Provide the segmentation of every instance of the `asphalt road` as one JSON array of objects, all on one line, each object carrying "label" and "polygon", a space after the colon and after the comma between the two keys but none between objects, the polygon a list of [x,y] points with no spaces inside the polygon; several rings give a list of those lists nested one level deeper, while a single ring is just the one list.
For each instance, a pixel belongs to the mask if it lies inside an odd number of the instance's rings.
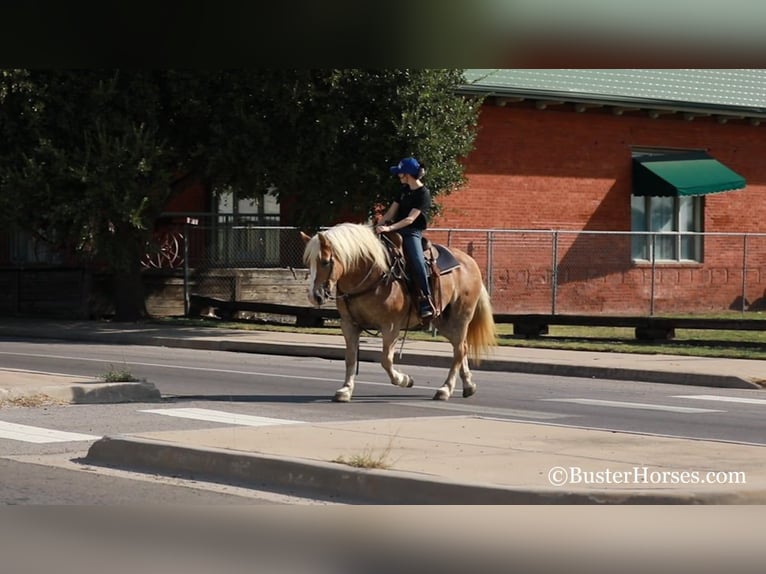
[{"label": "asphalt road", "polygon": [[[39,341],[28,342],[8,341],[2,344],[0,364],[7,367],[88,376],[96,376],[112,367],[128,368],[132,374],[156,384],[166,401],[193,407],[232,408],[243,414],[307,421],[344,420],[470,414],[552,424],[766,445],[766,400],[750,391],[638,382],[476,371],[474,377],[480,388],[474,397],[463,400],[458,391],[448,403],[431,401],[434,391],[442,382],[444,369],[410,366],[403,368],[416,379],[412,389],[393,387],[378,363],[361,363],[354,400],[346,406],[328,402],[343,377],[342,361],[311,358],[134,346],[95,345],[75,342],[55,343]],[[136,407],[121,405],[50,408],[43,415],[37,411],[11,416],[40,418],[75,427],[74,431],[98,434],[156,430],[157,421],[138,412]],[[64,420],[78,409],[87,409],[88,416]]]},{"label": "asphalt road", "polygon": [[[222,427],[221,421],[161,416],[179,408],[212,412],[219,416],[257,416],[311,422],[473,414],[528,422],[760,444],[766,444],[766,403],[748,390],[699,388],[675,385],[478,371],[474,373],[480,391],[472,398],[462,399],[459,392],[447,403],[431,401],[434,390],[442,383],[443,369],[407,366],[406,371],[415,377],[415,387],[406,390],[391,386],[378,363],[361,363],[354,401],[341,405],[329,401],[344,375],[342,362],[322,359],[136,346],[96,345],[87,343],[7,340],[0,347],[0,366],[92,377],[116,367],[153,382],[164,396],[160,404],[50,405],[34,408],[9,407],[0,409],[0,500],[8,504],[324,504],[319,501],[292,498],[238,487],[197,482],[191,477],[166,477],[89,467],[77,461],[97,437],[125,433]],[[3,425],[23,425],[82,435],[81,440],[35,443],[2,438]]]}]

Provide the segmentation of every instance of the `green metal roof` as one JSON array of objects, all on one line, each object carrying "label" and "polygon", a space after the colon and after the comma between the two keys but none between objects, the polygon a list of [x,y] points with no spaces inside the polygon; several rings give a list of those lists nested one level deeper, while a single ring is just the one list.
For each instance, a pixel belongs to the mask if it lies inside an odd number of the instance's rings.
[{"label": "green metal roof", "polygon": [[740,113],[750,116],[766,116],[766,70],[762,69],[466,69],[465,76],[467,83],[461,91],[485,94],[556,98],[569,101],[595,101],[606,104],[613,103],[647,106],[698,109],[704,108],[714,112]]}]

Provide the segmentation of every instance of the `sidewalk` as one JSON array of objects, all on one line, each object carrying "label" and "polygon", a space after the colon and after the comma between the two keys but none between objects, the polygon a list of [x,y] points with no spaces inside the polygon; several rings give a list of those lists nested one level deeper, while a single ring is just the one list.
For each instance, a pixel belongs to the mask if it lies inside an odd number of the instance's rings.
[{"label": "sidewalk", "polygon": [[[764,447],[569,428],[466,416],[446,416],[385,420],[220,428],[197,431],[145,433],[101,438],[92,445],[85,462],[192,476],[337,500],[389,504],[649,503],[766,503],[766,468],[762,464]],[[482,369],[558,375],[757,389],[766,376],[766,364],[760,361],[562,351],[500,347],[489,361],[482,361]],[[96,322],[2,319],[0,337],[45,337],[101,343],[135,344],[309,356],[342,359],[344,341],[338,336],[180,327],[151,324],[112,324]],[[104,382],[71,380],[65,377],[0,369],[0,397],[51,388],[70,389],[71,402],[87,396],[95,403],[100,395],[104,402],[156,400],[159,391],[144,386],[144,398],[130,396],[139,386],[107,391]],[[451,350],[446,342],[406,341],[400,364],[446,366]],[[383,470],[356,469],[336,461],[360,455],[381,459],[391,466]],[[747,483],[704,484],[707,472],[743,472]],[[379,360],[379,340],[363,336],[361,360]],[[551,485],[561,471],[567,473],[562,486]]]}]

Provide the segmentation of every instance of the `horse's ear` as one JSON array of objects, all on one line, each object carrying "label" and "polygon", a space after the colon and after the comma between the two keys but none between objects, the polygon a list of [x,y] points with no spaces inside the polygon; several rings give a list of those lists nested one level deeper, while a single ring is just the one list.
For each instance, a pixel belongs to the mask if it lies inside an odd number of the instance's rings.
[{"label": "horse's ear", "polygon": [[310,241],[311,237],[302,231],[300,231],[300,236],[304,243],[308,243]]}]

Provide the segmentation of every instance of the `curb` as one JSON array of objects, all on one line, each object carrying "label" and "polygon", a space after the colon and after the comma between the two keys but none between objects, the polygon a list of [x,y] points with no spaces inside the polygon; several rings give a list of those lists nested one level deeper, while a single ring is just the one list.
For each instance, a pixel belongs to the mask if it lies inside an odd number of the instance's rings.
[{"label": "curb", "polygon": [[[732,375],[699,374],[667,371],[575,365],[492,359],[486,358],[477,366],[473,366],[472,370],[499,371],[569,377],[596,378],[723,388],[762,389],[763,386],[746,378]],[[69,340],[87,341],[102,344],[129,344],[194,349],[324,358],[334,360],[345,360],[345,347],[334,345],[325,345],[318,347],[312,345],[261,341],[240,341],[228,339],[190,339],[129,333],[80,333],[69,331],[63,338]],[[449,368],[451,359],[445,355],[422,354],[410,352],[397,359],[397,364]],[[61,332],[49,335],[34,329],[14,329],[15,334],[33,338],[62,339]],[[380,362],[381,350],[359,349],[359,360],[366,362]]]},{"label": "curb", "polygon": [[[472,366],[472,370],[479,371],[512,372],[543,375],[586,378],[601,378],[617,380],[724,388],[753,389],[762,389],[762,386],[742,377],[727,375],[627,369],[611,367],[581,366],[494,359],[483,359],[479,366]],[[222,341],[199,340],[194,341],[165,338],[153,338],[150,342],[144,341],[136,344],[153,344],[170,347],[294,356],[313,357],[335,360],[344,360],[345,352],[344,348],[327,346],[321,348],[298,344],[220,340]],[[409,353],[398,359],[396,364],[435,367],[449,369],[452,359],[446,356]],[[360,361],[377,363],[381,361],[382,351],[360,348],[358,357]]]},{"label": "curb", "polygon": [[577,492],[558,490],[529,490],[491,485],[463,483],[395,470],[358,469],[335,463],[213,448],[196,448],[163,441],[119,436],[106,436],[93,443],[82,463],[176,476],[183,474],[193,475],[197,479],[233,484],[242,484],[248,487],[351,503],[415,505],[419,504],[458,505],[575,504],[751,504],[766,502],[766,492],[743,493],[683,492],[673,494],[649,492]]},{"label": "curb", "polygon": [[52,399],[72,404],[97,404],[135,402],[157,402],[161,400],[161,393],[152,382],[134,382],[132,383],[79,383],[32,387],[11,387],[0,389],[0,398],[13,399],[38,395],[44,395]]}]

